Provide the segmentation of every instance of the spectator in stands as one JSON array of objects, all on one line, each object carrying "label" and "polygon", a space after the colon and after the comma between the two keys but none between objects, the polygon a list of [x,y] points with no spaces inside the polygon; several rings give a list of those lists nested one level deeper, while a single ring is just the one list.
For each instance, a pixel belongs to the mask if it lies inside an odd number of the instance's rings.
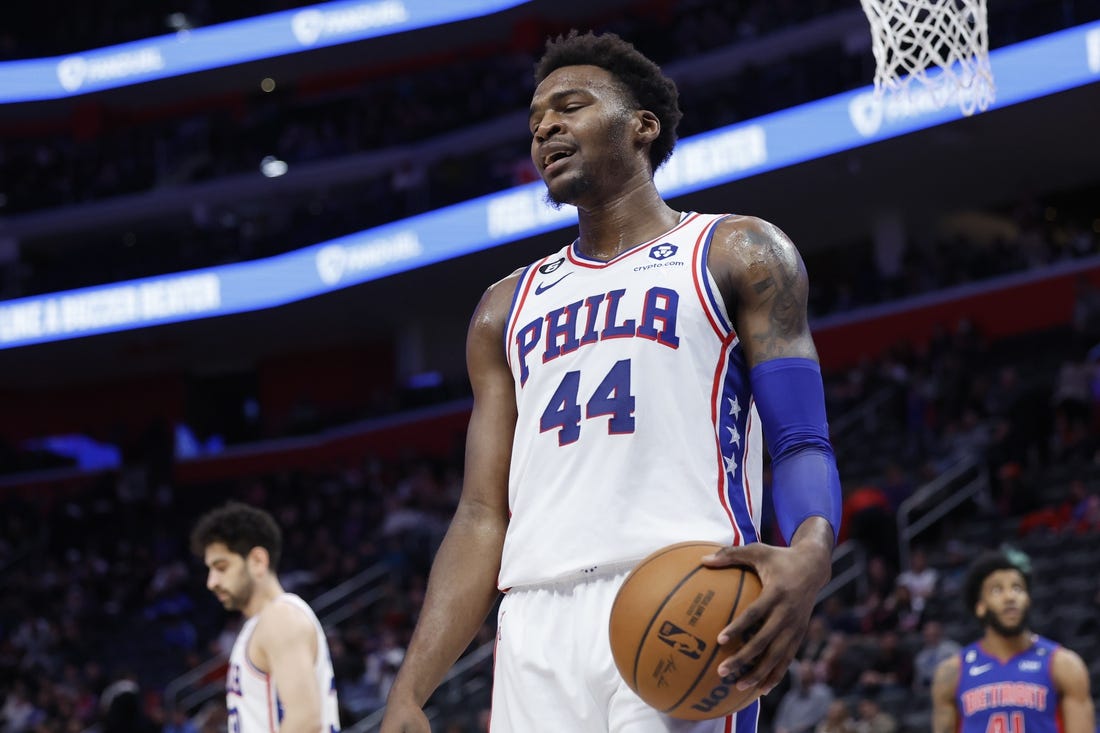
[{"label": "spectator in stands", "polygon": [[1023,516],[1016,532],[1022,537],[1038,532],[1060,533],[1065,532],[1089,532],[1093,524],[1088,519],[1093,501],[1084,481],[1079,478],[1072,478],[1069,484],[1066,497],[1057,503],[1039,508]]},{"label": "spectator in stands", "polygon": [[830,595],[822,604],[820,615],[830,633],[830,638],[835,632],[848,633],[855,633],[859,631],[860,623],[857,611],[836,595]]},{"label": "spectator in stands", "polygon": [[984,420],[974,407],[966,405],[956,419],[949,420],[943,427],[941,439],[941,450],[944,457],[942,461],[943,469],[956,462],[981,458],[994,438],[994,432],[988,422]]},{"label": "spectator in stands", "polygon": [[913,667],[913,658],[902,644],[898,633],[894,631],[885,631],[879,635],[875,646],[863,672],[860,676],[859,688],[864,695],[875,696],[884,691],[906,690],[912,685]]},{"label": "spectator in stands", "polygon": [[1013,462],[1028,466],[1045,465],[1049,462],[1052,447],[1053,415],[1050,405],[1049,387],[1022,384],[1016,365],[1009,364],[1002,367],[987,396],[988,410],[993,419],[991,442],[988,453],[988,460],[995,483],[999,480],[997,474],[1001,466]]},{"label": "spectator in stands", "polygon": [[875,699],[871,697],[862,697],[857,704],[858,716],[856,720],[855,728],[857,733],[894,733],[897,729],[897,721],[891,714],[883,710]]},{"label": "spectator in stands", "polygon": [[936,620],[927,620],[921,630],[922,643],[914,658],[913,673],[913,689],[917,692],[923,694],[929,694],[935,670],[939,663],[957,653],[961,646],[953,640],[945,638],[942,624]]},{"label": "spectator in stands", "polygon": [[796,656],[798,660],[814,662],[820,661],[828,645],[830,629],[824,615],[817,614],[811,620],[805,637]]},{"label": "spectator in stands", "polygon": [[907,588],[911,596],[913,609],[919,612],[923,610],[927,599],[935,592],[938,579],[938,571],[934,568],[929,566],[925,550],[920,547],[915,547],[910,556],[910,566],[898,575],[896,581],[898,585]]},{"label": "spectator in stands", "polygon": [[779,703],[773,724],[775,733],[808,733],[814,730],[815,726],[824,719],[835,696],[830,687],[819,679],[814,664],[806,659],[791,666],[791,672],[794,682],[791,689],[784,695]]},{"label": "spectator in stands", "polygon": [[1092,366],[1086,360],[1072,357],[1064,360],[1058,370],[1051,400],[1055,413],[1073,427],[1086,427],[1090,419]]},{"label": "spectator in stands", "polygon": [[896,577],[887,561],[880,555],[872,555],[868,560],[866,577],[867,591],[857,608],[860,624],[859,629],[866,633],[872,633],[889,628],[896,628],[897,616],[888,602],[894,590]]},{"label": "spectator in stands", "polygon": [[1072,531],[1078,534],[1086,534],[1100,531],[1100,494],[1093,492],[1089,492],[1075,509],[1071,525]]},{"label": "spectator in stands", "polygon": [[897,608],[894,603],[894,593],[884,596],[877,590],[873,590],[868,593],[860,607],[861,619],[860,629],[863,634],[873,635],[887,631],[893,631],[898,629],[900,621]]},{"label": "spectator in stands", "polygon": [[900,506],[911,494],[914,488],[913,484],[897,461],[889,461],[886,466],[881,485],[882,493],[886,496],[892,513],[896,514]]},{"label": "spectator in stands", "polygon": [[381,635],[377,648],[370,652],[366,658],[364,678],[372,691],[373,696],[380,701],[384,701],[389,692],[405,654],[405,649],[398,641],[395,632],[386,629]]},{"label": "spectator in stands", "polygon": [[1062,362],[1057,376],[1051,400],[1055,423],[1055,455],[1063,461],[1074,460],[1089,461],[1093,459],[1097,447],[1095,414],[1097,378],[1100,373],[1095,362],[1087,355],[1079,358],[1075,355]]},{"label": "spectator in stands", "polygon": [[856,733],[856,722],[852,716],[850,707],[845,699],[835,699],[830,705],[825,717],[814,729],[814,733]]},{"label": "spectator in stands", "polygon": [[909,634],[920,628],[923,617],[923,610],[916,608],[910,591],[907,586],[898,585],[887,601],[887,605],[897,619],[896,630],[903,634]]},{"label": "spectator in stands", "polygon": [[[942,561],[938,564],[939,582],[940,592],[943,596],[952,598],[957,597],[964,587],[969,562],[973,555],[974,549],[962,540],[951,538],[944,545],[944,553]],[[947,531],[951,532],[950,526]]]},{"label": "spectator in stands", "polygon": [[869,652],[865,645],[858,641],[859,637],[849,635],[842,632],[834,632],[830,637],[830,642],[821,659],[825,670],[824,681],[834,690],[835,694],[843,696],[852,693],[858,684]]},{"label": "spectator in stands", "polygon": [[37,710],[32,702],[25,681],[17,679],[9,690],[3,706],[0,710],[0,722],[2,733],[18,733],[29,729],[32,725],[41,720],[41,712]]}]

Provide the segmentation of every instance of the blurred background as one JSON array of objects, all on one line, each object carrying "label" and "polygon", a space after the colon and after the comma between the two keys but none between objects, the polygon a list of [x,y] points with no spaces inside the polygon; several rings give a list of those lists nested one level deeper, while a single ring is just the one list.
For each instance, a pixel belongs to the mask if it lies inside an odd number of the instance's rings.
[{"label": "blurred background", "polygon": [[[547,37],[575,28],[617,32],[659,63],[680,85],[681,147],[657,181],[675,208],[755,214],[778,224],[797,244],[810,270],[812,324],[826,376],[830,421],[845,491],[845,529],[811,632],[785,682],[764,700],[761,731],[916,731],[930,728],[928,689],[934,663],[980,633],[958,598],[963,568],[978,549],[1004,546],[1032,570],[1033,627],[1081,653],[1100,691],[1100,144],[1100,0],[997,0],[987,15],[998,102],[975,117],[871,96],[875,67],[867,18],[855,0],[484,0],[299,3],[292,0],[108,0],[10,4],[0,11],[0,732],[224,731],[224,660],[240,622],[204,590],[205,569],[187,550],[189,526],[205,510],[234,497],[270,509],[285,529],[283,585],[312,602],[330,635],[345,729],[371,731],[418,613],[430,561],[458,499],[469,397],[463,350],[467,321],[485,287],[573,238],[574,215],[545,208],[528,154],[527,112],[534,64]],[[486,731],[494,628],[492,618],[430,704],[434,731]]]}]

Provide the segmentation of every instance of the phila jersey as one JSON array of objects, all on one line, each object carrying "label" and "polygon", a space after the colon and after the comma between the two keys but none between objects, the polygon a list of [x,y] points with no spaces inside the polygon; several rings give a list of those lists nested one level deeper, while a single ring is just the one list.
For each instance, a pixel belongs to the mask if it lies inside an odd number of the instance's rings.
[{"label": "phila jersey", "polygon": [[627,568],[663,545],[691,539],[741,544],[757,541],[761,506],[762,441],[759,420],[751,394],[745,355],[706,263],[715,226],[724,216],[687,213],[673,229],[606,262],[585,257],[574,243],[528,267],[519,278],[505,332],[508,362],[514,377],[518,414],[509,477],[510,521],[505,538],[499,582],[502,589]]},{"label": "phila jersey", "polygon": [[[247,647],[261,615],[256,615],[246,621],[235,642],[230,655],[227,684],[228,733],[274,733],[279,730],[284,714],[284,708],[270,676],[257,668],[247,656]],[[297,595],[285,593],[271,602],[276,603],[289,603],[301,609],[312,621],[317,633],[317,658],[314,665],[314,675],[321,694],[322,720],[322,732],[331,733],[340,730],[334,675],[326,638],[322,627],[309,605]]]},{"label": "phila jersey", "polygon": [[960,674],[956,694],[960,733],[1058,733],[1063,730],[1058,699],[1051,676],[1051,659],[1060,645],[1036,634],[1034,644],[1025,651],[1005,661],[986,653],[978,641],[961,650]]}]

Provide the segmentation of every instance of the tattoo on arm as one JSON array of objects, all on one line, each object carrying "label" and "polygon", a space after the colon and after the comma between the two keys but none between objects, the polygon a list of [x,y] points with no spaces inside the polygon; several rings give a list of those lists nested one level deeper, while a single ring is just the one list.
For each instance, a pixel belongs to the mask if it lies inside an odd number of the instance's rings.
[{"label": "tattoo on arm", "polygon": [[765,291],[774,286],[774,279],[770,276],[753,284],[753,289],[758,294],[763,294]]},{"label": "tattoo on arm", "polygon": [[807,284],[801,265],[790,253],[780,251],[778,247],[772,247],[772,271],[752,284],[752,289],[758,297],[757,307],[766,318],[759,323],[752,336],[761,356],[769,358],[785,354],[789,346],[807,334],[806,310]]}]

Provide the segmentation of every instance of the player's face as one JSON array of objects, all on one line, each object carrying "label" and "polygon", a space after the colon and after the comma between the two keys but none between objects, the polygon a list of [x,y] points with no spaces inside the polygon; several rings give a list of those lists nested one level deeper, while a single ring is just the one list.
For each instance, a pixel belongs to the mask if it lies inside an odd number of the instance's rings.
[{"label": "player's face", "polygon": [[531,154],[534,164],[547,186],[549,199],[556,204],[583,204],[610,183],[626,179],[632,171],[627,168],[631,160],[631,144],[626,133],[634,111],[627,108],[623,93],[611,73],[597,66],[579,65],[559,68],[546,77],[535,91],[530,108]]},{"label": "player's face", "polygon": [[993,572],[984,581],[982,585],[981,599],[977,605],[976,611],[979,619],[988,627],[1003,636],[1017,636],[1026,630],[1030,600],[1024,577],[1019,571],[1007,569]]},{"label": "player's face", "polygon": [[213,543],[205,549],[204,560],[208,569],[207,586],[227,610],[240,610],[246,607],[252,595],[254,582],[248,573],[247,565],[244,557],[231,551],[224,543]]}]

